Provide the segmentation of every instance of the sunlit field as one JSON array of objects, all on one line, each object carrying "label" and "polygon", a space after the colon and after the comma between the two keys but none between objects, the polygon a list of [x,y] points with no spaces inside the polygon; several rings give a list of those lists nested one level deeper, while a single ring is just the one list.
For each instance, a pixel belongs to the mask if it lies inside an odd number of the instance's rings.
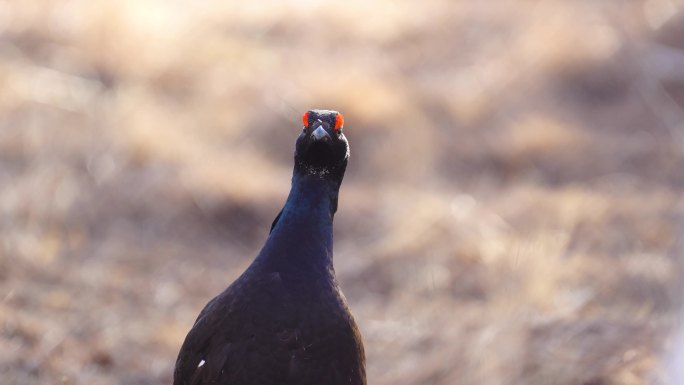
[{"label": "sunlit field", "polygon": [[203,305],[241,273],[259,250],[289,190],[295,139],[301,130],[300,115],[313,107],[342,111],[352,152],[335,220],[335,270],[365,340],[369,385],[678,385],[668,367],[681,317],[684,231],[684,4],[680,0],[354,1],[73,1],[0,0],[0,384],[169,385],[178,349]]}]

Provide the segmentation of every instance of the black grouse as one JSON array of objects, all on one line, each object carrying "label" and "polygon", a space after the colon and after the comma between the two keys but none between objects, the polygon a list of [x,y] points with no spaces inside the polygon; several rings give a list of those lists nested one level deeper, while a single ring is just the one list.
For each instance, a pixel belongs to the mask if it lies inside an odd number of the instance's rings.
[{"label": "black grouse", "polygon": [[270,234],[262,249],[246,271],[202,310],[181,347],[174,373],[174,385],[216,384],[221,385],[366,385],[364,351],[360,334],[336,280],[333,265],[333,217],[337,208],[338,194],[349,156],[349,145],[343,133],[343,116],[334,110],[310,110],[302,116],[304,128],[296,143],[291,191],[283,208],[273,222]]}]

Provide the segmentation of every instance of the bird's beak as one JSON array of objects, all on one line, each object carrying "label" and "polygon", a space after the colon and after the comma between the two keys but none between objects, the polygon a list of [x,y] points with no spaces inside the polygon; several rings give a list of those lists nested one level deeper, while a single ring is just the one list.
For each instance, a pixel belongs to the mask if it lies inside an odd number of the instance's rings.
[{"label": "bird's beak", "polygon": [[327,141],[331,140],[331,138],[327,131],[326,131],[322,125],[313,131],[311,135],[314,141]]}]

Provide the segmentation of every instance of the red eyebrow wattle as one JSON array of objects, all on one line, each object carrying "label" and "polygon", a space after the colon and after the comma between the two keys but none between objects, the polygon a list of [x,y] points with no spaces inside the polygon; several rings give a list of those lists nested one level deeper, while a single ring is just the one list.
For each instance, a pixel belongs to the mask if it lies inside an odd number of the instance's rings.
[{"label": "red eyebrow wattle", "polygon": [[335,131],[340,131],[344,125],[344,118],[342,114],[338,113],[336,116],[335,121]]}]

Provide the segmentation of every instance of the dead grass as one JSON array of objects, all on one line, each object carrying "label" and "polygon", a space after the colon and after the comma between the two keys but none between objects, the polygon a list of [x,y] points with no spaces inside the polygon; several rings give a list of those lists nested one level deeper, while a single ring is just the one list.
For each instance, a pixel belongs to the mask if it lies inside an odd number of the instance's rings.
[{"label": "dead grass", "polygon": [[33,0],[21,2],[0,1],[0,299],[0,379],[9,384],[169,384],[178,347],[201,307],[244,269],[260,247],[289,187],[292,148],[301,112],[313,107],[330,107],[344,112],[353,153],[336,220],[336,269],[363,332],[367,350],[369,384],[517,384],[602,385],[675,384],[664,364],[679,317],[683,215],[681,197],[684,165],[681,48],[684,43],[682,5],[676,1],[587,1],[415,2],[362,2],[172,3],[153,0],[111,2]]}]

